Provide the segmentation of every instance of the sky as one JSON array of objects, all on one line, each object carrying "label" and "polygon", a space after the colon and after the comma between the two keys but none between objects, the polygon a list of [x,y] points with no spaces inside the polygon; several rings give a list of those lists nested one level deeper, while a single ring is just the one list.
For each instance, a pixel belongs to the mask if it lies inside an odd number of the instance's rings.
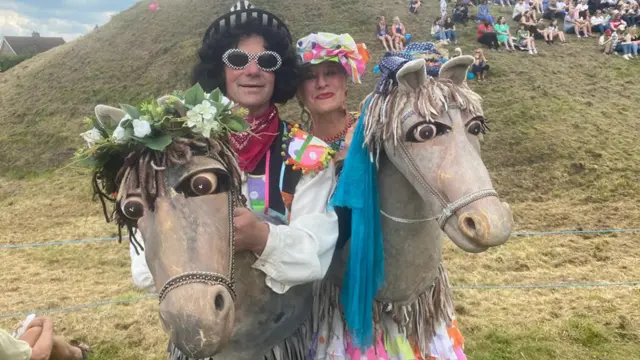
[{"label": "sky", "polygon": [[102,25],[108,22],[112,15],[129,8],[135,4],[138,0],[0,0],[0,36],[30,36],[34,30],[42,36],[62,37],[68,42],[93,30],[96,25]]}]

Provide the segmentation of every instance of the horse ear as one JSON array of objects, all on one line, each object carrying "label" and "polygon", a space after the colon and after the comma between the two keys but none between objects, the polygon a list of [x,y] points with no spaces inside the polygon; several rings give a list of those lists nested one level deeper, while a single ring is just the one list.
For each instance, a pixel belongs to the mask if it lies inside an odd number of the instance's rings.
[{"label": "horse ear", "polygon": [[105,105],[97,105],[94,110],[97,118],[102,124],[107,125],[112,128],[115,128],[119,123],[126,115],[126,112],[120,109]]},{"label": "horse ear", "polygon": [[455,57],[454,59],[450,60],[443,64],[439,72],[439,78],[448,79],[452,81],[455,85],[460,85],[466,80],[467,76],[467,72],[470,65],[475,61],[473,57],[468,55]]},{"label": "horse ear", "polygon": [[427,76],[426,71],[426,63],[424,59],[417,59],[408,62],[404,65],[397,71],[396,78],[398,82],[400,88],[406,91],[413,91],[423,85],[426,80]]},{"label": "horse ear", "polygon": [[174,107],[181,117],[185,117],[187,112],[187,110],[180,100],[173,96],[169,95],[164,96],[157,99],[157,103],[160,105],[169,104]]}]

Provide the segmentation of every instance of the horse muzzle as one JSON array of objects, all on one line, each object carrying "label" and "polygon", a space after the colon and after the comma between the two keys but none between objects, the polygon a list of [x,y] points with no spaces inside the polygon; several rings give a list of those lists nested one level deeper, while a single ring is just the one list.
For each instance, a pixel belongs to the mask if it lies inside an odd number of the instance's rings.
[{"label": "horse muzzle", "polygon": [[460,208],[457,213],[457,216],[452,216],[451,220],[444,224],[444,230],[453,242],[459,247],[467,252],[478,253],[486,250],[491,247],[499,246],[505,243],[510,236],[513,225],[513,216],[510,206],[506,203],[500,201],[498,197],[494,196],[486,196],[478,199]]},{"label": "horse muzzle", "polygon": [[161,294],[160,313],[161,322],[172,343],[184,354],[191,358],[206,358],[211,357],[218,353],[224,345],[228,343],[232,333],[234,324],[235,309],[232,295],[227,286],[214,284],[200,281],[190,283],[186,279],[186,283]]}]

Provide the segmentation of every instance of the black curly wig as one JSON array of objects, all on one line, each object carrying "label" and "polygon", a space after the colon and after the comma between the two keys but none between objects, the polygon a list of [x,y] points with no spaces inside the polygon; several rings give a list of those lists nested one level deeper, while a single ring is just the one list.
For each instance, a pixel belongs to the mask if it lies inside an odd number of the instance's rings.
[{"label": "black curly wig", "polygon": [[262,36],[266,43],[266,49],[278,53],[282,59],[282,65],[275,73],[275,80],[274,91],[271,99],[272,103],[284,104],[295,96],[300,80],[296,53],[294,45],[288,40],[289,36],[285,29],[265,26],[257,19],[251,17],[243,24],[226,32],[209,36],[203,42],[198,54],[200,62],[195,66],[192,76],[192,84],[200,83],[207,93],[218,87],[226,95],[226,85],[224,75],[224,69],[225,65],[222,59],[223,54],[228,50],[237,46],[241,38],[253,35]]}]

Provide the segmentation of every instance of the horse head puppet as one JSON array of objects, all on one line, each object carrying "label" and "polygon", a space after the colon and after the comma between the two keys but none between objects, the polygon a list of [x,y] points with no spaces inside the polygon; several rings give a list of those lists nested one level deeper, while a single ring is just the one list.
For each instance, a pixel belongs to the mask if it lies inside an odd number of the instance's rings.
[{"label": "horse head puppet", "polygon": [[[480,155],[480,140],[488,129],[478,96],[465,83],[468,68],[475,59],[466,55],[443,63],[437,78],[427,76],[424,59],[413,60],[391,55],[390,59],[383,59],[381,68],[386,69],[376,90],[365,101],[333,200],[334,204],[352,208],[352,233],[349,245],[336,253],[320,297],[326,301],[320,309],[337,308],[336,287],[342,286],[341,293],[342,308],[352,337],[371,344],[370,332],[362,329],[380,328],[378,323],[386,311],[411,338],[416,339],[424,358],[429,357],[429,344],[436,328],[442,321],[451,322],[453,315],[450,288],[442,263],[442,238],[445,233],[461,250],[477,253],[505,243],[510,236],[513,220],[510,207],[499,199]],[[374,297],[372,318],[358,313],[372,308],[367,304],[359,311],[352,299]],[[353,284],[361,285],[365,292],[375,291],[364,296],[355,292]],[[320,318],[333,316],[324,312]]]},{"label": "horse head puppet", "polygon": [[[256,257],[249,252],[235,252],[233,215],[235,206],[244,206],[245,200],[241,194],[241,174],[227,138],[228,133],[244,131],[247,127],[243,111],[234,109],[233,104],[217,90],[208,95],[198,84],[182,95],[166,96],[156,101],[136,107],[122,105],[122,110],[99,104],[95,109],[94,129],[82,134],[90,146],[78,155],[92,163],[94,192],[100,199],[108,221],[114,220],[120,228],[127,228],[133,245],[140,249],[144,245],[145,256],[159,295],[159,310],[162,326],[171,339],[172,358],[253,359],[275,353],[278,346],[289,350],[289,355],[280,358],[291,359],[304,349],[305,321],[311,312],[310,305],[311,287],[300,286],[281,296],[272,292],[265,284],[264,274],[250,267]],[[144,239],[134,237],[137,229]],[[109,201],[115,205],[111,211],[108,207]]]}]

